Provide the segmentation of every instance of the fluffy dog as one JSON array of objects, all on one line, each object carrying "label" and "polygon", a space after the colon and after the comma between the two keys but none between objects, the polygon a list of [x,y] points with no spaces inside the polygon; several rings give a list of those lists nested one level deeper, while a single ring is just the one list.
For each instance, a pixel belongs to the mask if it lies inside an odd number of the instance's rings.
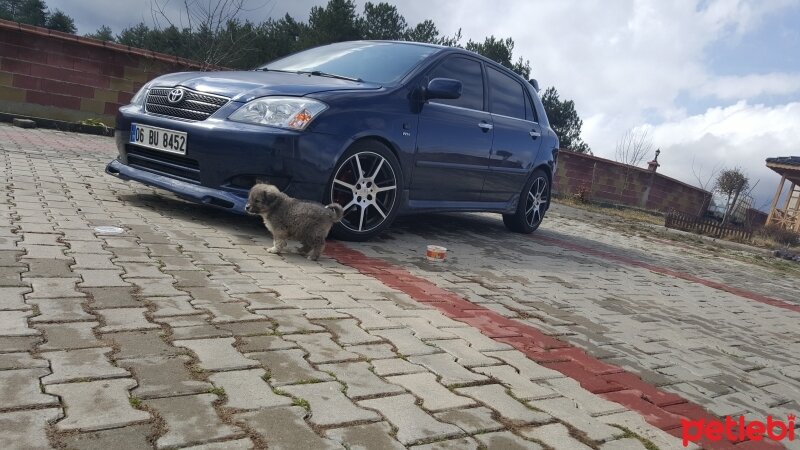
[{"label": "fluffy dog", "polygon": [[273,246],[266,251],[280,254],[286,246],[288,239],[298,240],[302,245],[299,249],[300,254],[307,255],[309,260],[317,260],[325,247],[325,239],[332,225],[340,221],[344,212],[341,206],[334,203],[324,206],[318,203],[298,200],[288,196],[273,185],[264,183],[254,185],[250,191],[248,200],[245,209],[248,213],[261,216],[265,225],[272,235],[274,240]]}]

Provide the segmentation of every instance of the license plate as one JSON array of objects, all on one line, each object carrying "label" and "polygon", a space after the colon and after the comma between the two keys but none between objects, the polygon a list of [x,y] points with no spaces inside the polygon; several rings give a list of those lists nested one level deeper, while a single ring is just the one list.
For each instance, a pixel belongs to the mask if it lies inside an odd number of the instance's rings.
[{"label": "license plate", "polygon": [[186,155],[187,143],[187,133],[133,123],[132,122],[129,143],[175,154]]}]

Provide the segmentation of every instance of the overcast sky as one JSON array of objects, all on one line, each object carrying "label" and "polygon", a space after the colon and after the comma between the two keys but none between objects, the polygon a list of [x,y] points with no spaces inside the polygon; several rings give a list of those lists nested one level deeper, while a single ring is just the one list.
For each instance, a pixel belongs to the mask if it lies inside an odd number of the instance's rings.
[{"label": "overcast sky", "polygon": [[[765,168],[765,157],[800,155],[800,0],[614,0],[610,1],[574,0],[408,0],[395,3],[410,24],[431,18],[444,34],[453,34],[460,28],[465,39],[481,40],[488,35],[511,37],[516,41],[515,55],[529,59],[541,87],[555,86],[563,98],[573,99],[584,122],[583,136],[596,155],[613,159],[615,144],[630,127],[647,127],[660,151],[661,172],[697,186],[692,167],[706,176],[715,166],[739,166],[750,175],[751,185],[760,180],[754,193],[757,207],[767,208],[780,177]],[[80,34],[90,33],[105,23],[118,33],[122,28],[143,21],[151,24],[150,0],[46,0],[50,9],[61,9],[74,18]],[[326,1],[298,0],[248,0],[247,18],[256,21],[288,14],[305,21],[312,5],[324,5]],[[170,7],[178,7],[183,1],[171,0]],[[365,1],[357,0],[360,9]]]}]

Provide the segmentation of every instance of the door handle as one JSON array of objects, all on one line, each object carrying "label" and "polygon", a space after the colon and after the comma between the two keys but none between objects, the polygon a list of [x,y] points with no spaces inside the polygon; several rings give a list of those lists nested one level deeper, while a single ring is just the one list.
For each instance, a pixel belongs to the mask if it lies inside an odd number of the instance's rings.
[{"label": "door handle", "polygon": [[529,133],[530,136],[535,139],[541,136],[541,132],[535,130],[531,130]]},{"label": "door handle", "polygon": [[492,130],[493,128],[493,124],[485,122],[480,122],[478,125],[482,130],[487,131]]}]

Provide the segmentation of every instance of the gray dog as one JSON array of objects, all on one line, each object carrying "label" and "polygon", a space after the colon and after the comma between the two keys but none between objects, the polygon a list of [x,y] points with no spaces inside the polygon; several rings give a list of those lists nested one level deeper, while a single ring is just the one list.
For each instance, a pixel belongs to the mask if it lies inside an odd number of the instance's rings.
[{"label": "gray dog", "polygon": [[340,221],[343,216],[343,208],[339,205],[334,203],[324,206],[319,203],[298,200],[290,197],[271,184],[260,183],[255,185],[250,191],[248,201],[245,209],[248,213],[261,216],[265,225],[272,235],[274,240],[273,246],[266,251],[280,254],[287,245],[287,239],[292,239],[300,241],[302,245],[299,249],[300,253],[307,256],[311,260],[317,260],[325,247],[325,239],[333,224]]}]

